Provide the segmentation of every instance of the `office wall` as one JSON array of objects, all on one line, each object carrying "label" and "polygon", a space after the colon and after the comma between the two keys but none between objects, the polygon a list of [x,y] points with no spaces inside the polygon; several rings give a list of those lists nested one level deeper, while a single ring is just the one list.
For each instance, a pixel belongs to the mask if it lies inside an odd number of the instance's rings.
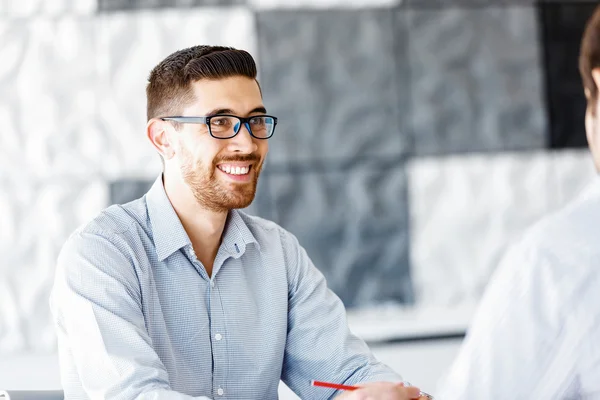
[{"label": "office wall", "polygon": [[569,201],[595,174],[586,148],[583,120],[585,104],[577,71],[577,54],[583,26],[595,2],[529,1],[343,0],[0,0],[0,282],[0,353],[54,350],[55,340],[47,305],[56,256],[67,235],[107,205],[139,197],[160,172],[160,161],[144,138],[145,114],[144,82],[150,69],[171,51],[197,44],[224,44],[246,49],[257,57],[266,108],[280,119],[256,199],[248,211],[273,220],[295,234],[349,309],[394,304],[456,308],[477,301],[506,246],[533,222]]}]

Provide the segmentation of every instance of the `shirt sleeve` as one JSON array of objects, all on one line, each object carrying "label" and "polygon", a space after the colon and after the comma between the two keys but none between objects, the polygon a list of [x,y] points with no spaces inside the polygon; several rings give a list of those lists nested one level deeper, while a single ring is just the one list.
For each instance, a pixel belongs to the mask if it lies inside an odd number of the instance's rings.
[{"label": "shirt sleeve", "polygon": [[[152,400],[185,400],[189,399],[210,400],[205,397],[193,397],[170,390],[168,373],[152,346],[151,340],[146,330],[141,303],[141,294],[134,267],[136,255],[127,253],[126,246],[116,237],[109,239],[103,236],[89,233],[75,233],[63,247],[59,256],[55,280],[50,302],[59,338],[59,352],[71,354],[67,361],[75,365],[61,365],[61,368],[76,369],[81,386],[90,398]],[[63,383],[66,397],[69,398],[69,387]]]},{"label": "shirt sleeve", "polygon": [[387,366],[376,360],[365,343],[350,332],[343,303],[327,286],[324,276],[317,270],[304,250],[293,235],[283,230],[282,237],[288,272],[289,291],[288,296],[288,331],[282,375],[282,380],[297,394],[302,398],[313,399],[325,399],[334,397],[338,393],[330,389],[311,387],[311,380],[319,380],[350,385],[361,382],[376,381],[401,381],[401,377]]},{"label": "shirt sleeve", "polygon": [[558,283],[566,277],[560,271],[569,270],[558,266],[566,261],[557,258],[551,253],[525,241],[513,247],[502,260],[489,284],[473,319],[464,342],[438,394],[442,400],[485,399],[494,400],[535,398],[546,399],[571,398],[565,394],[573,384],[571,372],[574,368],[575,359],[572,355],[579,337],[569,326],[568,298]]}]

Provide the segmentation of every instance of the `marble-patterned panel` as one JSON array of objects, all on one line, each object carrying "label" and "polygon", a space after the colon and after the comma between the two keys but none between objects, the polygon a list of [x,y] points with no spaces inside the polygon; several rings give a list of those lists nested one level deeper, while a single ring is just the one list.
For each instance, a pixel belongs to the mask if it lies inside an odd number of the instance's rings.
[{"label": "marble-patterned panel", "polygon": [[485,151],[519,150],[543,148],[546,144],[546,120],[543,78],[539,54],[538,32],[535,8],[528,6],[415,9],[399,10],[396,17],[400,20],[407,19],[409,28],[409,56],[411,87],[411,132],[416,155],[431,155]]},{"label": "marble-patterned panel", "polygon": [[557,179],[553,156],[547,152],[523,152],[420,158],[412,160],[409,167],[409,184],[411,243],[411,269],[417,304],[445,307],[472,303],[478,301],[492,273],[509,245],[521,235],[525,229],[558,206],[556,186]]},{"label": "marble-patterned panel", "polygon": [[83,15],[90,15],[95,13],[98,5],[96,0],[2,0],[0,3],[0,18],[14,18],[31,17],[48,16]]},{"label": "marble-patterned panel", "polygon": [[105,135],[101,132],[97,116],[97,95],[101,84],[96,59],[96,25],[93,17],[41,17],[28,19],[9,19],[0,21],[0,56],[4,61],[0,69],[0,116],[4,128],[0,133],[0,139],[4,145],[0,147],[0,167],[6,171],[27,171],[33,177],[44,177],[58,175],[80,176],[94,173],[96,166],[103,163],[110,152],[110,146]]},{"label": "marble-patterned panel", "polygon": [[249,4],[258,9],[319,9],[342,8],[368,8],[387,7],[397,5],[402,3],[402,0],[247,0]]},{"label": "marble-patterned panel", "polygon": [[362,307],[375,304],[389,303],[410,303],[413,299],[408,268],[408,223],[405,173],[403,163],[363,163],[343,168],[328,168],[323,170],[281,171],[267,175],[268,187],[271,197],[272,219],[297,236],[301,245],[305,247],[316,267],[324,273],[330,287],[348,307]]},{"label": "marble-patterned panel", "polygon": [[404,0],[403,5],[404,6],[412,8],[453,8],[496,7],[494,6],[523,5],[534,4],[540,0]]},{"label": "marble-patterned panel", "polygon": [[332,159],[339,160],[375,156],[380,157],[393,156],[403,153],[407,147],[405,97],[399,96],[397,90],[405,85],[407,61],[395,59],[394,54],[405,50],[406,34],[395,34],[393,12],[388,9],[370,9],[366,10],[295,10],[258,12],[257,18],[260,55],[262,66],[261,81],[266,104],[269,111],[281,119],[271,143],[270,159],[276,163],[309,163]]},{"label": "marble-patterned panel", "polygon": [[245,4],[247,0],[97,0],[99,3],[99,10],[104,12],[109,11],[130,10],[151,9],[174,8],[183,8],[209,6],[221,6],[237,4]]},{"label": "marble-patterned panel", "polygon": [[108,200],[107,186],[100,178],[91,176],[78,178],[58,175],[48,179],[37,179],[24,173],[0,176],[0,204],[9,218],[2,218],[1,227],[0,253],[3,257],[3,262],[0,266],[0,346],[0,353],[10,353],[20,351],[47,351],[55,348],[54,326],[51,321],[48,300],[54,277],[55,266],[58,254],[67,237],[79,226],[88,221],[104,208]]},{"label": "marble-patterned panel", "polygon": [[555,194],[553,197],[555,200],[554,207],[559,208],[565,206],[579,195],[584,188],[595,180],[598,180],[598,173],[595,168],[593,162],[589,149],[568,149],[558,150],[549,154],[552,159],[553,176],[555,180],[552,185],[552,189]]},{"label": "marble-patterned panel", "polygon": [[110,136],[116,153],[111,162],[103,165],[106,175],[115,179],[123,176],[148,179],[155,177],[161,170],[160,159],[145,136],[146,116],[146,105],[145,88],[149,73],[153,67],[172,52],[195,45],[226,45],[247,50],[256,57],[253,15],[249,9],[237,8],[217,8],[203,7],[189,10],[166,9],[162,10],[145,10],[132,13],[110,13],[101,15],[99,27],[100,53],[101,59],[100,68],[107,83],[103,90],[98,110],[103,128]]}]

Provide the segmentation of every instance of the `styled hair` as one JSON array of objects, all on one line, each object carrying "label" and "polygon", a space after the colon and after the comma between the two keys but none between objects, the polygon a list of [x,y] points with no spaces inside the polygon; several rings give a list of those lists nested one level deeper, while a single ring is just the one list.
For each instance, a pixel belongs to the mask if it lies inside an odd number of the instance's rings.
[{"label": "styled hair", "polygon": [[589,93],[589,105],[594,112],[598,97],[598,89],[592,75],[592,70],[596,68],[600,67],[600,7],[597,7],[592,16],[588,21],[582,38],[579,62],[579,67],[584,87]]},{"label": "styled hair", "polygon": [[230,47],[200,45],[180,50],[168,56],[155,67],[150,72],[146,89],[147,103],[147,119],[172,115],[179,115],[182,109],[194,101],[194,96],[191,83],[203,79],[215,80],[235,76],[243,76],[257,80],[257,69],[254,59],[248,52]]}]

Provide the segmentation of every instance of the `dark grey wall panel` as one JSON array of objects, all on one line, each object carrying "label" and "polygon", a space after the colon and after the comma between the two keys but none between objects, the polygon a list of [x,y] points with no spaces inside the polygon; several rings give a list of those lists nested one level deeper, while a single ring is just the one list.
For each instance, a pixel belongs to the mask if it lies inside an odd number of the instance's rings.
[{"label": "dark grey wall panel", "polygon": [[543,99],[543,80],[540,62],[536,13],[533,7],[490,7],[478,8],[411,9],[398,11],[398,20],[407,20],[409,28],[409,59],[411,67],[411,123],[415,154],[420,155],[441,154],[483,151],[517,150],[543,148],[546,143],[546,117]]},{"label": "dark grey wall panel", "polygon": [[153,180],[122,179],[110,183],[110,204],[124,204],[139,198],[143,196],[151,187],[154,182]]},{"label": "dark grey wall panel", "polygon": [[407,182],[403,165],[399,163],[366,163],[346,169],[330,169],[326,171],[301,171],[282,173],[269,173],[267,177],[272,201],[272,219],[297,236],[318,269],[324,273],[330,287],[337,293],[347,306],[362,306],[390,301],[409,303],[414,299],[410,282],[408,260],[408,223]]},{"label": "dark grey wall panel", "polygon": [[398,47],[402,48],[406,38],[406,34],[397,34],[403,27],[397,27],[395,34],[393,13],[386,9],[364,9],[360,10],[278,11],[259,12],[257,16],[261,79],[266,104],[269,111],[281,119],[271,143],[270,159],[276,163],[305,162],[322,159],[343,159],[358,156],[374,156],[397,155],[406,150],[405,108],[396,91],[407,78],[405,60],[395,60],[394,53]]},{"label": "dark grey wall panel", "polygon": [[172,7],[183,8],[187,7],[208,6],[240,4],[245,4],[246,0],[98,0],[98,7],[100,11],[136,10],[141,9],[148,9]]},{"label": "dark grey wall panel", "polygon": [[476,7],[502,6],[511,5],[522,5],[533,4],[540,0],[405,0],[404,5],[413,8],[420,8],[463,7],[461,8]]},{"label": "dark grey wall panel", "polygon": [[569,3],[539,5],[539,14],[542,27],[542,41],[545,69],[547,99],[550,124],[550,148],[587,147],[584,122],[586,107],[587,106],[583,90],[578,64],[580,45],[586,23],[597,6],[597,4]]}]

